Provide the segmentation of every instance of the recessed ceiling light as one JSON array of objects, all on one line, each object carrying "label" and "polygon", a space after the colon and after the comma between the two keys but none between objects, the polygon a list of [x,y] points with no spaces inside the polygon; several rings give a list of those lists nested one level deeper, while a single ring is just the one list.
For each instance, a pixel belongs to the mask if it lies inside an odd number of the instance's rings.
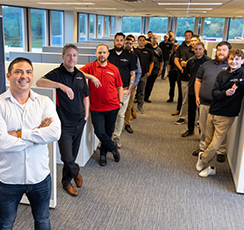
[{"label": "recessed ceiling light", "polygon": [[159,2],[156,4],[161,5],[223,5],[223,3],[163,3]]},{"label": "recessed ceiling light", "polygon": [[188,8],[190,9],[186,8],[163,8],[168,11],[174,10],[172,11],[177,10],[183,10],[181,11],[187,10],[192,11],[196,10],[200,11],[213,10],[213,8]]},{"label": "recessed ceiling light", "polygon": [[95,3],[87,2],[89,3],[81,2],[37,2],[37,4],[50,5],[95,5]]},{"label": "recessed ceiling light", "polygon": [[117,10],[117,8],[99,8],[85,7],[75,7],[75,9],[89,10]]}]

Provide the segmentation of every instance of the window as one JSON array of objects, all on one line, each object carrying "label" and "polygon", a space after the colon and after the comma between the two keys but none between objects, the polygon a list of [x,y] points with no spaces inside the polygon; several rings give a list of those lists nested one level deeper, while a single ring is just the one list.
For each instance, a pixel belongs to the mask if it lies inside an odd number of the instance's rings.
[{"label": "window", "polygon": [[229,31],[228,38],[229,39],[241,40],[243,38],[244,34],[243,35],[244,31],[244,27],[243,29],[244,24],[243,23],[243,19],[241,18],[236,18],[235,20],[231,18],[230,21]]},{"label": "window", "polygon": [[22,51],[24,50],[24,38],[23,33],[24,35],[23,28],[23,8],[15,7],[4,6],[2,7],[3,13],[3,24],[4,28],[5,48],[5,52],[17,50]]},{"label": "window", "polygon": [[111,18],[111,35],[115,35],[115,18],[113,15]]},{"label": "window", "polygon": [[98,38],[104,37],[103,36],[103,16],[99,15],[98,18]]},{"label": "window", "polygon": [[85,14],[81,14],[80,12],[79,16],[80,20],[79,37],[79,41],[86,41],[87,39],[87,15]]},{"label": "window", "polygon": [[52,31],[51,40],[52,38],[52,45],[62,46],[63,44],[63,12],[61,11],[51,11],[51,15]]},{"label": "window", "polygon": [[167,24],[168,18],[166,17],[150,17],[149,22],[149,30],[153,32],[153,33],[159,35],[157,36],[161,36],[161,40],[164,40],[163,37],[166,33],[167,35]]},{"label": "window", "polygon": [[32,9],[30,10],[31,18],[31,31],[32,47],[32,52],[34,47],[35,51],[41,51],[42,46],[46,45],[46,10]]},{"label": "window", "polygon": [[109,20],[109,16],[105,16],[105,37],[109,37],[110,36],[109,33],[109,27],[110,23]]},{"label": "window", "polygon": [[177,24],[176,39],[180,45],[184,40],[184,34],[186,30],[190,30],[194,32],[194,28],[195,18],[181,17],[180,16],[177,20]]},{"label": "window", "polygon": [[96,19],[95,15],[91,15],[89,16],[90,24],[90,38],[95,38],[96,36],[95,35]]},{"label": "window", "polygon": [[141,17],[123,17],[122,28],[123,33],[140,33],[141,31]]},{"label": "window", "polygon": [[218,41],[218,42],[222,41],[223,36],[223,32],[225,19],[223,18],[205,18],[204,29],[203,35],[203,39],[207,40]]}]

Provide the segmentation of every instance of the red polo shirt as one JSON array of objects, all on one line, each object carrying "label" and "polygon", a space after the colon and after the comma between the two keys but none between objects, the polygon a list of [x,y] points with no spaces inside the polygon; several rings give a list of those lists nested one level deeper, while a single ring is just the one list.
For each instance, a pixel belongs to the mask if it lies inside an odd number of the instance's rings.
[{"label": "red polo shirt", "polygon": [[94,84],[89,80],[90,102],[90,110],[93,111],[108,111],[120,108],[120,106],[118,96],[118,92],[117,87],[119,87],[123,86],[123,84],[118,68],[114,65],[108,62],[108,64],[104,67],[100,65],[98,61],[94,61],[96,62],[88,63],[83,67],[79,69],[83,71],[84,72],[93,75],[97,78],[98,78],[102,85],[97,88],[96,88]]}]

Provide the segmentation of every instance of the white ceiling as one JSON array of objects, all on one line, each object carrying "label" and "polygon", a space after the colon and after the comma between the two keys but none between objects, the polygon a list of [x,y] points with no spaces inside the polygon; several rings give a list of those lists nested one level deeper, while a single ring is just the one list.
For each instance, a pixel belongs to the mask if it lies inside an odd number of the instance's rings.
[{"label": "white ceiling", "polygon": [[[52,9],[61,10],[68,10],[87,13],[117,16],[144,16],[148,17],[152,16],[171,17],[240,17],[244,17],[244,0],[175,0],[137,0],[137,2],[128,2],[134,0],[10,0],[0,0],[0,4],[4,5],[27,6],[25,7],[36,8]],[[183,4],[190,3],[210,3],[209,5],[192,5],[188,6]],[[179,5],[162,5],[160,6],[156,3],[182,3]],[[223,3],[223,5],[211,5],[211,3],[219,3]],[[92,3],[95,5],[87,5],[89,4],[80,5],[80,3]],[[57,4],[58,3],[65,3],[65,5]],[[40,4],[40,2],[45,3],[49,4]],[[202,11],[206,11],[206,13],[200,12]],[[78,8],[84,8],[82,9],[76,9]]]}]

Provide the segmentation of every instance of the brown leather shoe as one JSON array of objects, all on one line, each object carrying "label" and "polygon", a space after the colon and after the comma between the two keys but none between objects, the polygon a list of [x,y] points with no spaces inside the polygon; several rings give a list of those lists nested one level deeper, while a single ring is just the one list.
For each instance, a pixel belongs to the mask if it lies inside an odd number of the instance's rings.
[{"label": "brown leather shoe", "polygon": [[82,185],[83,181],[81,176],[79,172],[78,174],[75,178],[74,176],[74,179],[76,186],[80,188]]},{"label": "brown leather shoe", "polygon": [[176,111],[170,115],[174,116],[179,115],[180,111],[176,110],[178,111]]},{"label": "brown leather shoe", "polygon": [[78,195],[78,191],[73,187],[71,183],[70,183],[67,185],[62,187],[72,196],[77,196]]}]

